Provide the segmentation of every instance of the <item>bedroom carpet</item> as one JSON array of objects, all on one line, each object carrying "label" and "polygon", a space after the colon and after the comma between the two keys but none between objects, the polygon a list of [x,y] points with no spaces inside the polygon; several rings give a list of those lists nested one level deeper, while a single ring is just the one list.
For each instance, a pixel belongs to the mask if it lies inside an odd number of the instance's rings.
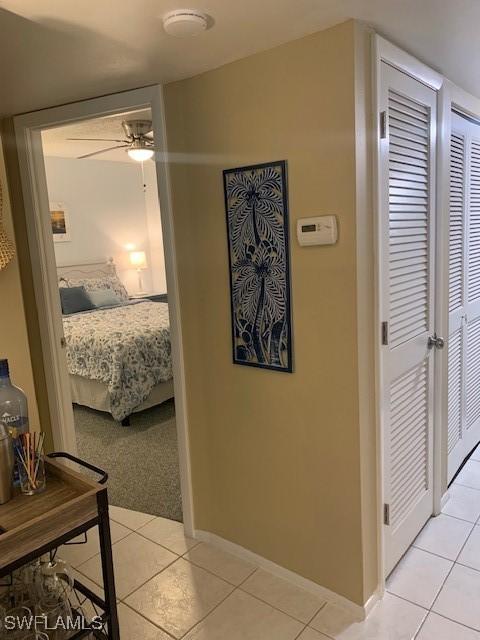
[{"label": "bedroom carpet", "polygon": [[108,490],[110,504],[175,520],[182,521],[182,511],[174,401],[172,399],[160,405],[131,416],[131,427],[122,427],[107,414],[74,404],[74,413],[79,457],[107,471],[109,475]]}]

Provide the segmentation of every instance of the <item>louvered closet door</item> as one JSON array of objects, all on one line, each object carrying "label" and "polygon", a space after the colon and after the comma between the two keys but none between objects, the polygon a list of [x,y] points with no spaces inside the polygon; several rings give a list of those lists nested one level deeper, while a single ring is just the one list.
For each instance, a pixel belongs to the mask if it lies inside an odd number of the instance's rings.
[{"label": "louvered closet door", "polygon": [[480,440],[480,126],[454,113],[452,117],[452,127],[450,151],[450,199],[449,222],[449,321],[448,356],[448,480],[452,478],[465,458]]},{"label": "louvered closet door", "polygon": [[434,332],[434,202],[436,93],[424,85],[383,63],[382,68],[381,109],[386,112],[386,137],[381,140],[381,154],[379,178],[382,191],[381,232],[382,316],[388,327],[388,344],[383,345],[381,350],[383,410],[382,422],[384,439],[384,493],[386,506],[385,557],[387,572],[391,571],[432,513],[433,501],[432,473],[434,353],[428,349],[428,339]]}]

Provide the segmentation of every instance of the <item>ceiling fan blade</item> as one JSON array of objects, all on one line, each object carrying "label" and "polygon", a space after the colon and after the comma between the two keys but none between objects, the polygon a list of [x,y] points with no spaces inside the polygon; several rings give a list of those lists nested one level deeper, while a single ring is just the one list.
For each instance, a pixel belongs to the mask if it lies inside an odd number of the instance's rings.
[{"label": "ceiling fan blade", "polygon": [[127,143],[128,141],[127,140],[113,139],[109,139],[97,138],[93,139],[87,138],[68,138],[65,140],[74,141],[105,141],[123,143]]},{"label": "ceiling fan blade", "polygon": [[100,154],[105,153],[111,150],[127,147],[131,145],[125,144],[121,145],[118,145],[100,150],[92,153],[87,154],[77,157],[77,159],[83,159],[91,157]]}]

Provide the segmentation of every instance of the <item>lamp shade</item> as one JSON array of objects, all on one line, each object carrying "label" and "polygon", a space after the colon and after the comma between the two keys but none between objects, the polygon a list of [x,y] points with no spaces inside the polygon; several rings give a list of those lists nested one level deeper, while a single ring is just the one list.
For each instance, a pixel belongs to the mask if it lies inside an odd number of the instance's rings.
[{"label": "lamp shade", "polygon": [[147,266],[146,255],[144,251],[132,251],[129,253],[129,257],[131,265],[138,269],[145,269]]}]

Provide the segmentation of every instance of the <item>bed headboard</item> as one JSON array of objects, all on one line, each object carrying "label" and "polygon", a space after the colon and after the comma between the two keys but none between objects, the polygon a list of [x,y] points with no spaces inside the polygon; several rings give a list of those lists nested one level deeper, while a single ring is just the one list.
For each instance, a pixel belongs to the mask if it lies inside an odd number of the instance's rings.
[{"label": "bed headboard", "polygon": [[59,283],[63,279],[72,278],[70,279],[89,278],[97,278],[108,275],[113,276],[117,275],[115,265],[112,258],[110,258],[106,261],[104,260],[92,261],[76,264],[57,265],[57,274]]}]

